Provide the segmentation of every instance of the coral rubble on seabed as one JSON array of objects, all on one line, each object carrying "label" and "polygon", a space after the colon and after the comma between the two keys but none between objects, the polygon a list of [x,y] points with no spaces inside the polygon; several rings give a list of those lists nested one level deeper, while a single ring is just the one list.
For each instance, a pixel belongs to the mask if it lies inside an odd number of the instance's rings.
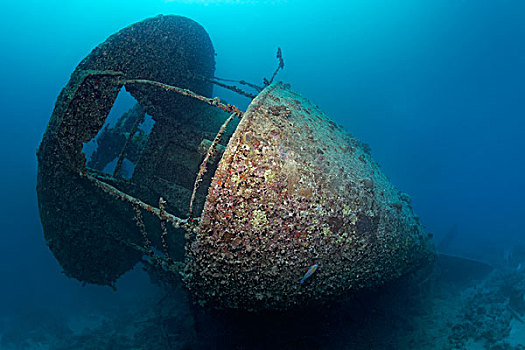
[{"label": "coral rubble on seabed", "polygon": [[466,291],[462,301],[462,305],[454,321],[450,322],[452,332],[448,338],[450,344],[453,348],[462,349],[467,349],[479,347],[492,350],[501,349],[525,349],[524,317],[525,313],[525,275],[512,269],[511,271],[498,271],[482,283]]},{"label": "coral rubble on seabed", "polygon": [[343,349],[396,349],[525,350],[525,325],[521,321],[525,316],[525,280],[523,272],[498,269],[481,280],[460,279],[454,281],[436,270],[425,280],[408,277],[386,286],[382,290],[368,291],[347,300],[283,313],[244,313],[208,311],[190,302],[184,289],[179,288],[165,296],[161,293],[147,300],[131,300],[129,304],[107,307],[94,312],[91,307],[73,314],[51,308],[47,311],[30,310],[0,322],[0,349],[163,349]]}]

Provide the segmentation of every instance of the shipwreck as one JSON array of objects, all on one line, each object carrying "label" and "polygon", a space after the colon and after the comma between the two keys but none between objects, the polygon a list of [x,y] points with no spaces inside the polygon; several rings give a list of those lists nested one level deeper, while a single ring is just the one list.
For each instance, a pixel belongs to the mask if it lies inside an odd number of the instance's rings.
[{"label": "shipwreck", "polygon": [[[226,85],[215,78],[215,53],[211,40],[203,27],[188,18],[177,16],[157,16],[122,29],[97,47],[79,64],[59,96],[38,152],[38,204],[47,244],[67,275],[87,283],[113,286],[119,277],[139,263],[169,283],[184,283],[197,303],[217,308],[248,310],[285,310],[312,302],[326,300],[365,288],[373,288],[430,264],[435,258],[435,247],[411,207],[409,197],[394,187],[371,156],[368,147],[334,122],[314,104],[284,83],[266,79],[261,87],[243,82],[242,86],[254,91],[245,95],[253,99],[245,112],[212,96],[214,84]],[[107,120],[118,95],[126,90],[137,102],[109,124]],[[283,66],[282,55],[278,51],[279,67]]]}]

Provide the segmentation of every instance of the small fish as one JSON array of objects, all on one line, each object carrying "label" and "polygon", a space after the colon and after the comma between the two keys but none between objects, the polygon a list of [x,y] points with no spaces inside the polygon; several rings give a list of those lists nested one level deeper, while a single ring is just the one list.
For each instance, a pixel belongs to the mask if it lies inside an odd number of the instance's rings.
[{"label": "small fish", "polygon": [[319,266],[318,264],[313,264],[315,265],[310,266],[308,270],[304,275],[300,281],[300,284],[303,284],[305,280],[309,278],[315,272]]}]

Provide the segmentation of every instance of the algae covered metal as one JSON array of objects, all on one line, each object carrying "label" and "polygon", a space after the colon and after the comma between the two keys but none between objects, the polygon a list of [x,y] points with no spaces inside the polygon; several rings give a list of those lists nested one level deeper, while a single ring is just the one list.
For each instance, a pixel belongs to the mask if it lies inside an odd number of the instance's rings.
[{"label": "algae covered metal", "polygon": [[[47,243],[68,276],[90,283],[113,285],[119,276],[140,262],[153,274],[172,284],[181,278],[197,302],[215,307],[248,310],[284,310],[316,300],[327,300],[367,287],[375,287],[432,262],[435,254],[432,243],[411,208],[409,198],[392,185],[371,157],[368,148],[332,121],[317,107],[283,83],[266,83],[244,113],[237,108],[212,97],[215,64],[213,47],[204,29],[191,20],[176,16],[159,16],[133,25],[110,37],[81,63],[59,97],[38,153],[39,166],[38,187],[39,207]],[[121,115],[115,127],[105,123],[111,108],[123,87],[136,99],[137,104]],[[96,142],[98,147],[89,160],[84,149],[87,142]],[[139,130],[148,115],[154,124],[149,134]],[[124,162],[134,165],[126,177],[122,169]],[[113,171],[108,171],[109,163],[115,164]]]},{"label": "algae covered metal", "polygon": [[[407,196],[395,189],[371,157],[366,147],[333,122],[317,107],[281,82],[268,87],[255,98],[244,115],[225,151],[211,184],[197,235],[189,250],[187,283],[198,297],[221,306],[252,309],[289,307],[310,300],[340,295],[347,291],[379,285],[427,263],[433,259],[433,248],[418,219],[414,215]],[[298,283],[311,265],[318,265],[316,272],[304,283]]]}]

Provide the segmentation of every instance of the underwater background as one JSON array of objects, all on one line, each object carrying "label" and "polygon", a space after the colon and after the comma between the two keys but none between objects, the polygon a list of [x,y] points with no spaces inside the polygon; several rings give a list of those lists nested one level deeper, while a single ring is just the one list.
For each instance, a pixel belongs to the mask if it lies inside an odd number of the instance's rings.
[{"label": "underwater background", "polygon": [[[352,343],[352,328],[358,320],[341,320],[341,312],[327,312],[322,336],[329,334],[332,344],[305,336],[300,348],[456,348],[525,349],[523,320],[525,253],[525,179],[525,2],[517,0],[410,0],[388,1],[373,0],[279,1],[100,1],[3,1],[0,24],[0,101],[2,120],[0,143],[0,222],[0,349],[37,348],[78,348],[101,340],[106,349],[133,348],[127,339],[118,338],[130,329],[111,328],[110,337],[99,329],[107,319],[90,313],[99,310],[120,316],[121,321],[135,316],[130,308],[148,305],[136,300],[150,300],[159,292],[138,269],[120,280],[116,293],[108,288],[87,286],[66,277],[44,242],[36,198],[36,152],[58,95],[78,63],[97,45],[125,26],[158,14],[184,15],[200,23],[211,37],[216,53],[216,75],[220,77],[260,83],[276,69],[275,51],[281,47],[286,67],[276,76],[312,101],[357,138],[371,146],[373,156],[396,187],[410,195],[414,209],[441,252],[487,262],[503,272],[473,291],[465,287],[456,294],[467,293],[466,304],[476,298],[483,310],[495,309],[497,314],[511,310],[508,318],[500,322],[488,312],[478,311],[479,319],[470,321],[470,328],[490,328],[499,334],[468,333],[466,323],[449,319],[451,331],[458,323],[460,330],[451,337],[465,337],[464,341],[431,335],[433,327],[439,327],[420,315],[402,322],[408,329],[387,330],[398,322],[375,324],[369,310],[358,310],[371,324],[358,329],[361,341]],[[401,302],[415,302],[405,296],[379,296],[383,309],[402,309]],[[245,109],[249,100],[215,86],[214,94]],[[420,331],[423,327],[432,341],[409,346],[403,342],[403,335]],[[242,343],[217,345],[219,336],[199,345],[204,348],[241,348]],[[496,300],[489,298],[506,283],[521,288]],[[382,341],[373,343],[376,327],[383,328]],[[83,329],[98,330],[79,339]],[[66,334],[65,341],[57,344],[58,334]],[[445,304],[461,303],[451,297]],[[331,329],[332,316],[339,319]]]}]

